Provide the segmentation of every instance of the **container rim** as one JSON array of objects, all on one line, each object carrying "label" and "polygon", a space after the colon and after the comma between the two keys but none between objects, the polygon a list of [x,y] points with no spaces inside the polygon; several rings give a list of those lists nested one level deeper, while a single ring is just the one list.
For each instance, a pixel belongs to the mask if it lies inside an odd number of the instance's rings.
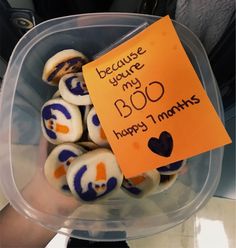
[{"label": "container rim", "polygon": [[[109,13],[93,13],[69,16],[52,19],[44,22],[38,25],[23,36],[15,47],[11,56],[3,82],[2,89],[2,96],[0,100],[0,126],[2,127],[0,131],[0,157],[1,161],[0,168],[9,172],[10,178],[4,178],[0,173],[0,184],[6,196],[9,197],[9,192],[11,192],[10,202],[15,209],[22,214],[32,219],[36,222],[53,230],[58,232],[58,226],[54,225],[53,226],[46,224],[51,221],[59,224],[58,220],[58,216],[54,216],[50,214],[44,213],[32,208],[22,197],[14,182],[12,167],[11,148],[11,134],[12,112],[15,92],[17,84],[17,80],[20,72],[17,68],[22,65],[23,61],[20,57],[23,53],[25,57],[34,44],[36,39],[42,39],[55,32],[61,31],[66,23],[74,21],[81,25],[88,20],[94,21],[95,19],[101,21],[105,18],[122,18],[133,19],[143,21],[143,18],[146,18],[149,24],[161,17],[132,13],[127,13],[111,12]],[[215,191],[219,181],[221,169],[221,165],[223,156],[223,148],[219,148],[209,152],[210,156],[210,161],[209,174],[201,191],[194,200],[184,207],[169,213],[173,220],[172,224],[163,225],[162,231],[179,223],[182,222],[196,212],[205,204]],[[206,90],[208,95],[214,104],[214,106],[221,119],[223,120],[223,110],[222,103],[217,85],[213,74],[205,51],[199,39],[187,28],[183,25],[173,21],[177,30],[181,30],[183,34],[181,41],[192,46],[195,50],[199,68],[209,68],[209,75],[205,79],[213,83],[207,84],[205,81],[201,80]],[[157,231],[151,223],[155,223],[161,216],[143,217],[147,225],[148,235],[155,234]],[[78,219],[78,227],[81,225],[86,225],[94,220],[88,220]],[[129,218],[128,220],[109,220],[110,223],[130,222]],[[69,218],[60,216],[60,223],[64,222]],[[213,159],[219,162],[217,166],[212,164]],[[133,234],[132,238],[140,237],[140,233],[137,232],[137,235]],[[13,76],[9,77],[15,70],[19,72]],[[102,223],[109,222],[106,220],[96,220]],[[51,28],[44,29],[49,23]],[[91,24],[82,26],[83,28],[91,26]],[[92,27],[100,25],[105,26],[102,24],[97,24]],[[204,75],[200,75],[202,78],[204,80]],[[145,230],[143,236],[147,235]],[[121,25],[124,26],[133,26],[131,25]],[[208,182],[211,181],[211,186]],[[68,226],[67,228],[72,228]]]}]

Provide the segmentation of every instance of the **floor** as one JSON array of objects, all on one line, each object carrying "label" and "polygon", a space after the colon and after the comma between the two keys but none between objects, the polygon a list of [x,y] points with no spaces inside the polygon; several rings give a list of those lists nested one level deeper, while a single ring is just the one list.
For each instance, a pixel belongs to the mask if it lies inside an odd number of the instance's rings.
[{"label": "floor", "polygon": [[156,235],[138,240],[134,240],[129,242],[131,248],[142,248],[146,247],[153,248],[208,248],[212,247],[217,248],[232,248],[236,247],[236,241],[235,237],[236,229],[236,201],[219,198],[214,197],[209,201],[207,205],[194,216],[182,224],[170,230],[157,235]]},{"label": "floor", "polygon": [[[236,248],[236,201],[223,198],[212,197],[205,207],[199,211],[199,212],[183,223],[165,232],[152,236],[136,240],[128,241],[130,248],[208,248],[212,247],[217,248]],[[46,248],[65,248],[68,238],[62,235],[57,235],[47,246]]]}]

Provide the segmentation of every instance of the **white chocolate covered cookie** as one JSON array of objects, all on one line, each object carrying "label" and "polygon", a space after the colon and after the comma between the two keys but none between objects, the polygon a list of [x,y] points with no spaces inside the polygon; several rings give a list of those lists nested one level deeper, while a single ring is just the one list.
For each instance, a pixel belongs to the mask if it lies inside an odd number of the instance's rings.
[{"label": "white chocolate covered cookie", "polygon": [[67,143],[56,146],[53,150],[52,150],[47,159],[45,163],[44,170],[45,175],[48,181],[54,188],[67,195],[71,195],[71,194],[66,178],[66,172],[72,161],[77,157],[81,155],[85,152],[85,149],[76,145],[72,143]]},{"label": "white chocolate covered cookie", "polygon": [[151,170],[153,171],[149,171],[135,177],[131,178],[128,179],[124,178],[121,188],[124,192],[128,193],[129,195],[133,197],[140,198],[149,194],[159,185],[160,181],[160,174],[155,170]]},{"label": "white chocolate covered cookie", "polygon": [[59,90],[61,95],[63,99],[75,105],[89,105],[92,103],[89,94],[85,83],[83,77],[82,73],[71,73],[65,75],[60,79],[59,84]]},{"label": "white chocolate covered cookie", "polygon": [[87,125],[89,136],[89,137],[92,141],[100,146],[106,147],[110,145],[109,144],[106,137],[103,129],[101,125],[98,117],[95,111],[94,106],[90,111],[87,118]]},{"label": "white chocolate covered cookie", "polygon": [[60,80],[65,74],[81,72],[82,70],[82,65],[87,64],[88,60],[82,53],[73,49],[67,49],[59,52],[50,58],[49,58],[45,64],[43,71],[42,80],[51,85],[58,85],[58,84]]},{"label": "white chocolate covered cookie", "polygon": [[109,149],[100,148],[95,150],[88,152],[79,157],[73,161],[67,172],[67,181],[70,189],[74,196],[80,200],[84,202],[91,203],[108,197],[112,195],[115,191],[119,189],[122,183],[123,177],[114,155]]},{"label": "white chocolate covered cookie", "polygon": [[44,136],[50,142],[54,144],[58,144],[66,142],[73,142],[77,141],[81,137],[83,130],[83,126],[81,118],[81,113],[77,106],[75,106],[67,102],[60,98],[56,98],[48,101],[43,105],[41,112],[41,124]]}]

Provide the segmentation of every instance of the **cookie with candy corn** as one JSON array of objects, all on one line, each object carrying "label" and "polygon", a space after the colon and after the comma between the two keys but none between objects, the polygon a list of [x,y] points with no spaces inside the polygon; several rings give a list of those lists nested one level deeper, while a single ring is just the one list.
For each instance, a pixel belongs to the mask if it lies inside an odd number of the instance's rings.
[{"label": "cookie with candy corn", "polygon": [[85,152],[85,149],[72,143],[65,143],[60,145],[59,145],[54,148],[49,155],[45,163],[44,168],[44,172],[46,177],[48,181],[54,188],[67,195],[71,195],[71,194],[66,178],[66,172],[72,161],[77,157],[81,155]]},{"label": "cookie with candy corn", "polygon": [[59,90],[61,95],[63,99],[75,105],[89,105],[92,103],[89,94],[85,83],[83,77],[82,73],[71,73],[65,75],[60,79],[59,84]]},{"label": "cookie with candy corn", "polygon": [[65,74],[81,72],[82,70],[82,65],[87,64],[88,60],[85,55],[80,52],[73,49],[67,49],[59,52],[54,55],[50,58],[49,58],[45,64],[43,71],[42,80],[51,85],[55,85],[57,86],[60,80]]},{"label": "cookie with candy corn", "polygon": [[89,136],[89,137],[91,140],[92,141],[100,146],[104,146],[105,147],[109,146],[109,144],[106,137],[103,129],[101,125],[98,117],[95,111],[94,106],[90,111],[87,118],[87,125]]},{"label": "cookie with candy corn", "polygon": [[57,99],[52,99],[46,102],[43,106],[41,112],[41,124],[44,136],[50,142],[54,144],[58,144],[66,142],[74,142],[78,140],[81,136],[83,132],[83,126],[81,118],[81,114],[79,108],[67,102],[60,98],[55,98]]},{"label": "cookie with candy corn", "polygon": [[151,193],[156,187],[160,182],[160,174],[155,170],[151,170],[153,171],[149,171],[135,177],[130,178],[128,179],[124,178],[121,188],[124,192],[128,193],[129,195],[133,197],[140,198]]},{"label": "cookie with candy corn", "polygon": [[96,201],[110,197],[115,191],[119,189],[122,183],[123,177],[114,155],[110,150],[102,148],[98,148],[98,149],[88,152],[77,158],[73,161],[67,172],[67,181],[70,189],[72,193],[75,197],[81,201],[89,203],[96,202]]},{"label": "cookie with candy corn", "polygon": [[186,164],[186,160],[180,160],[182,161],[178,161],[170,164],[169,165],[157,168],[157,170],[158,170],[160,174],[165,175],[170,175],[175,174],[181,170],[184,166]]}]

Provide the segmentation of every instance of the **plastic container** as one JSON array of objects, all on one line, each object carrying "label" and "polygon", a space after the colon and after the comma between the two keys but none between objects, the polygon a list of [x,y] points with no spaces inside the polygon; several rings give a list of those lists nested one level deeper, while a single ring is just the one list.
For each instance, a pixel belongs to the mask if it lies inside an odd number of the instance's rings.
[{"label": "plastic container", "polygon": [[[2,92],[0,118],[0,161],[0,182],[5,193],[11,203],[17,211],[44,226],[57,232],[84,239],[97,240],[118,240],[139,238],[166,230],[186,220],[204,205],[214,193],[220,177],[223,152],[222,148],[205,153],[187,160],[189,168],[184,175],[179,176],[174,186],[159,194],[154,194],[141,200],[128,198],[120,193],[114,198],[98,204],[82,205],[72,198],[64,196],[50,187],[43,174],[43,167],[47,154],[47,143],[41,134],[40,119],[40,110],[43,103],[51,97],[56,88],[49,86],[42,82],[41,77],[44,64],[49,57],[62,49],[71,48],[81,51],[88,56],[92,57],[132,30],[145,22],[152,23],[159,18],[146,15],[118,13],[99,14],[89,14],[65,17],[48,21],[39,25],[26,34],[20,41],[13,52],[4,80]],[[192,32],[178,23],[174,22],[177,31],[184,47],[209,97],[220,117],[223,118],[222,104],[218,89],[205,52],[200,42]]]}]

